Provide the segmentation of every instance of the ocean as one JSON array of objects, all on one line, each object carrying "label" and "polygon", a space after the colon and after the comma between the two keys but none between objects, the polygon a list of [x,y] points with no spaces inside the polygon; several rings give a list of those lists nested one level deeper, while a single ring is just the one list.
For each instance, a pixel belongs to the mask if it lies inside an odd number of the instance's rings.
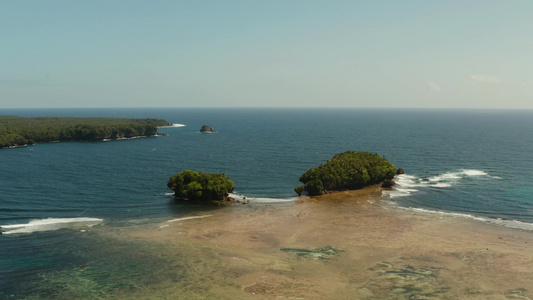
[{"label": "ocean", "polygon": [[[104,298],[118,290],[133,289],[160,279],[147,269],[165,261],[137,256],[152,246],[111,239],[90,232],[92,227],[110,231],[204,213],[217,208],[175,202],[166,184],[171,176],[183,170],[224,173],[235,182],[235,196],[245,197],[254,205],[281,203],[290,204],[297,198],[293,188],[299,185],[298,177],[308,169],[319,165],[338,153],[351,150],[378,153],[406,172],[397,177],[394,189],[383,193],[383,202],[406,210],[419,210],[441,215],[447,214],[525,230],[533,230],[533,110],[470,110],[282,108],[110,108],[105,109],[0,109],[1,115],[39,116],[162,118],[176,125],[158,130],[169,135],[111,141],[50,143],[0,150],[0,225],[3,233],[0,237],[0,299]],[[108,269],[69,286],[63,281],[86,263],[103,260]],[[202,125],[212,126],[217,133],[206,134],[199,131]],[[144,263],[131,263],[139,259]]]}]

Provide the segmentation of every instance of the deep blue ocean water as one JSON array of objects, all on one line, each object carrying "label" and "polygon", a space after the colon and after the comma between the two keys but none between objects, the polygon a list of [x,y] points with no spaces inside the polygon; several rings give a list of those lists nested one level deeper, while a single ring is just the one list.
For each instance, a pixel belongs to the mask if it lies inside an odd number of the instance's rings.
[{"label": "deep blue ocean water", "polygon": [[[376,152],[384,156],[398,167],[404,168],[407,174],[397,177],[395,190],[384,193],[383,199],[401,207],[457,214],[507,226],[533,231],[533,111],[457,110],[287,109],[204,109],[178,108],[118,109],[1,109],[0,114],[24,116],[120,117],[159,118],[185,126],[159,129],[169,135],[162,136],[103,142],[72,142],[41,144],[13,149],[0,149],[0,225],[4,234],[0,236],[0,299],[22,298],[32,293],[33,285],[46,273],[72,267],[82,254],[94,251],[95,237],[81,233],[80,224],[117,227],[146,223],[183,216],[209,208],[176,204],[166,184],[169,177],[180,171],[188,169],[224,173],[235,182],[235,193],[259,203],[293,200],[299,176],[308,169],[319,165],[338,153],[350,150]],[[206,123],[218,131],[213,134],[201,134],[198,129]]]}]

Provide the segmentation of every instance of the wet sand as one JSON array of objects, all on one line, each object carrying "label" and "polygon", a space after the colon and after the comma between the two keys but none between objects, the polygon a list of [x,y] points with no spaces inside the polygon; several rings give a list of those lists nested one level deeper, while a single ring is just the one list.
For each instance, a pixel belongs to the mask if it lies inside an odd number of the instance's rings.
[{"label": "wet sand", "polygon": [[[372,187],[362,190],[336,193],[315,198],[303,198],[292,206],[267,206],[245,205],[224,207],[199,215],[203,218],[192,218],[162,223],[149,229],[122,232],[121,235],[130,239],[159,243],[172,253],[181,253],[182,267],[187,268],[187,278],[198,278],[180,287],[170,281],[150,288],[141,288],[136,291],[137,298],[149,298],[155,295],[163,299],[193,298],[214,299],[533,299],[533,232],[512,229],[463,218],[412,212],[381,203],[381,188]],[[198,285],[197,280],[210,283]]]}]

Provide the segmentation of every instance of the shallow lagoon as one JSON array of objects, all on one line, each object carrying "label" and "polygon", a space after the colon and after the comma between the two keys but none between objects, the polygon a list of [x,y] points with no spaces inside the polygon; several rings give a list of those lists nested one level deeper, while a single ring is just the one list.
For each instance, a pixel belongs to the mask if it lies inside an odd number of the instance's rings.
[{"label": "shallow lagoon", "polygon": [[232,206],[172,222],[164,222],[117,228],[96,227],[84,233],[75,234],[79,237],[76,256],[70,259],[71,267],[40,274],[27,299],[122,299],[126,298],[149,299],[425,299],[478,299],[530,297],[533,290],[533,241],[530,232],[507,228],[461,217],[445,216],[440,218],[430,214],[401,210],[381,201],[379,188],[362,191],[334,194],[316,199],[303,199],[291,206]]}]

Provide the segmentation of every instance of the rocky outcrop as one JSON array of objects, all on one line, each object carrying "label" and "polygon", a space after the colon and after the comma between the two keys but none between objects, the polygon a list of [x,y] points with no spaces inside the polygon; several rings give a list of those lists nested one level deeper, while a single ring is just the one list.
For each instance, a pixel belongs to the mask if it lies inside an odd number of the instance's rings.
[{"label": "rocky outcrop", "polygon": [[393,180],[387,179],[383,181],[381,187],[384,188],[391,188],[395,183],[395,181]]},{"label": "rocky outcrop", "polygon": [[212,133],[216,132],[213,128],[207,125],[203,125],[200,130],[200,132]]}]

